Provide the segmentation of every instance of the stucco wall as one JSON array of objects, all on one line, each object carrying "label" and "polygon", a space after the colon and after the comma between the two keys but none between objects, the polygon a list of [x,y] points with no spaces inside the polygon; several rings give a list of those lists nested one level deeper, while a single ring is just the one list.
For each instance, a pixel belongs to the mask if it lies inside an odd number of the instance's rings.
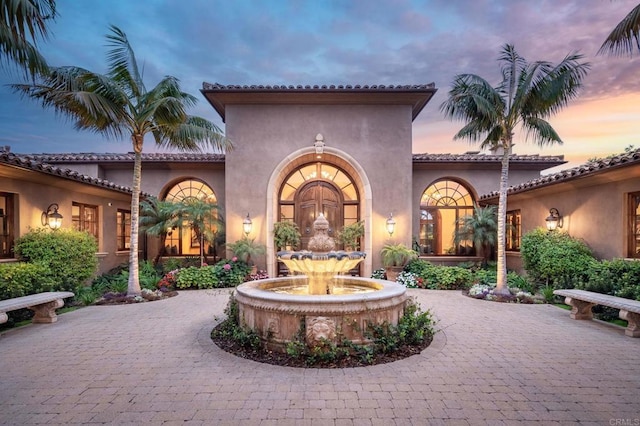
[{"label": "stucco wall", "polygon": [[[313,145],[316,134],[321,133],[327,146],[337,149],[352,157],[365,172],[371,185],[372,201],[369,207],[371,212],[372,260],[375,269],[379,264],[379,252],[385,241],[384,222],[391,211],[397,223],[394,242],[411,243],[412,126],[410,106],[389,105],[228,105],[226,111],[226,134],[237,146],[226,158],[227,241],[232,242],[242,237],[242,221],[248,212],[253,220],[253,231],[251,237],[264,244],[270,236],[270,224],[266,222],[266,211],[274,206],[267,206],[267,192],[278,188],[268,189],[267,185],[276,166],[293,152]],[[264,266],[265,258],[258,262],[259,266]]]},{"label": "stucco wall", "polygon": [[[563,217],[563,226],[560,230],[585,240],[598,258],[609,259],[627,257],[628,220],[627,215],[627,194],[640,191],[640,180],[633,175],[638,173],[640,166],[636,166],[636,172],[629,170],[626,178],[617,177],[608,179],[606,175],[555,185],[551,188],[543,188],[509,196],[508,203],[508,210],[520,209],[522,213],[522,235],[536,228],[545,226],[545,219],[549,214],[549,208],[556,207]],[[515,268],[517,265],[515,257],[512,265],[507,266]]]},{"label": "stucco wall", "polygon": [[105,272],[119,264],[128,262],[128,252],[117,252],[116,229],[116,212],[118,208],[130,211],[130,196],[85,185],[77,184],[67,184],[63,180],[50,177],[43,177],[48,183],[41,183],[15,179],[0,179],[0,191],[17,194],[16,219],[16,238],[29,232],[30,228],[42,228],[41,216],[50,204],[56,203],[60,206],[58,211],[63,217],[62,228],[68,228],[72,227],[72,203],[76,202],[98,206],[99,224],[99,247],[97,255],[99,262],[98,274]]}]

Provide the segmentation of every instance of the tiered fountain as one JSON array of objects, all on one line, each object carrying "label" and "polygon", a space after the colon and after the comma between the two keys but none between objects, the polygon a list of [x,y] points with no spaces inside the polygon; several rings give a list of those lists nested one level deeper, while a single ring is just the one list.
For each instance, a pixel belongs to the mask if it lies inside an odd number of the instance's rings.
[{"label": "tiered fountain", "polygon": [[239,307],[241,324],[259,334],[269,349],[284,352],[288,342],[295,341],[303,326],[307,344],[312,347],[324,340],[336,343],[345,338],[357,344],[368,344],[364,332],[369,324],[380,324],[386,322],[396,325],[403,313],[407,297],[405,286],[387,281],[345,275],[364,259],[366,253],[334,251],[335,243],[327,234],[329,226],[328,222],[321,213],[314,223],[314,235],[309,242],[308,250],[279,252],[278,259],[286,264],[294,276],[247,282],[237,287],[236,297]]}]

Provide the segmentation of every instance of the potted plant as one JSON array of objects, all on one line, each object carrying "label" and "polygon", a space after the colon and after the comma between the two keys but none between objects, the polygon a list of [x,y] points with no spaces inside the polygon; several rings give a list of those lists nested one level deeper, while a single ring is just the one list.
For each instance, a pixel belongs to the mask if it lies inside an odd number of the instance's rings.
[{"label": "potted plant", "polygon": [[255,242],[255,239],[250,239],[244,236],[242,239],[238,240],[234,243],[228,244],[228,249],[231,250],[238,259],[245,262],[252,267],[252,273],[254,273],[257,269],[252,260],[253,257],[265,254],[267,248],[263,245]]},{"label": "potted plant", "polygon": [[392,281],[396,281],[397,276],[408,262],[417,258],[419,253],[417,253],[403,244],[386,244],[381,251],[382,263],[386,271],[387,280]]},{"label": "potted plant", "polygon": [[364,234],[364,221],[359,221],[352,224],[344,226],[337,236],[337,240],[343,245],[345,250],[349,251],[358,250],[359,248],[359,240]]},{"label": "potted plant", "polygon": [[282,221],[274,223],[273,233],[275,246],[280,250],[287,250],[296,249],[300,242],[301,238],[301,234],[296,223],[291,221]]}]

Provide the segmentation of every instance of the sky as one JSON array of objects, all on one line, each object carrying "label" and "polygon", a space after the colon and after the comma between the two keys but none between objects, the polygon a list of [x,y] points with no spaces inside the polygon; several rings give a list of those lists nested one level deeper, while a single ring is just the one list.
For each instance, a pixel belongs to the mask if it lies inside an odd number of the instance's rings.
[{"label": "sky", "polygon": [[[515,154],[564,155],[568,163],[558,169],[576,166],[591,158],[621,153],[630,145],[640,148],[640,54],[622,58],[596,54],[600,46],[614,26],[637,4],[635,0],[257,0],[142,0],[57,0],[58,16],[50,25],[51,37],[38,46],[51,66],[75,65],[97,72],[106,72],[106,35],[111,24],[124,30],[144,71],[144,83],[151,88],[166,74],[179,78],[183,90],[200,98],[197,106],[188,112],[207,118],[224,129],[224,124],[201,94],[202,82],[245,85],[434,84],[438,91],[413,124],[413,153],[462,153],[479,149],[477,145],[452,138],[464,123],[446,119],[440,110],[456,74],[476,73],[495,85],[500,79],[498,56],[504,43],[513,44],[518,52],[530,62],[541,60],[557,63],[570,53],[580,53],[592,65],[578,98],[549,120],[565,144],[541,148],[516,132]],[[3,67],[0,71],[0,146],[9,145],[14,153],[131,152],[131,140],[109,140],[93,132],[75,130],[72,122],[11,91],[7,84],[24,82],[19,74]],[[145,152],[160,152],[149,138],[145,143]]]}]

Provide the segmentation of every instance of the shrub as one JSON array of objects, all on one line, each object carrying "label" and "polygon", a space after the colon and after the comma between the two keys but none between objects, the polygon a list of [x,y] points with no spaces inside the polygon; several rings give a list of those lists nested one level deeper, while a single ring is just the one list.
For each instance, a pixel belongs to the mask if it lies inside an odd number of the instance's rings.
[{"label": "shrub", "polygon": [[67,229],[61,229],[54,232],[43,229],[34,229],[16,240],[15,247],[16,254],[23,260],[30,263],[36,263],[44,266],[56,284],[52,289],[72,291],[78,286],[82,284],[94,274],[98,265],[96,256],[97,244],[94,238],[89,233]]},{"label": "shrub", "polygon": [[26,263],[16,263],[0,264],[0,300],[8,299],[46,291],[50,291],[55,288],[55,282],[44,266],[40,264]]},{"label": "shrub", "polygon": [[151,261],[147,260],[140,263],[139,268],[139,280],[141,288],[145,288],[150,290],[154,290],[157,288],[157,284],[161,278],[160,274]]},{"label": "shrub", "polygon": [[248,279],[249,272],[251,271],[251,267],[245,262],[241,261],[235,257],[230,260],[222,260],[215,264],[214,267],[215,275],[219,283],[218,287],[234,287],[242,283]]},{"label": "shrub", "polygon": [[421,259],[418,259],[411,262],[405,267],[405,271],[413,273],[424,281],[424,288],[445,290],[460,289],[468,288],[472,285],[474,276],[470,270],[455,266],[437,266]]},{"label": "shrub", "polygon": [[595,262],[589,270],[586,278],[575,287],[600,293],[608,294],[631,299],[640,300],[640,262],[619,259],[609,261]]},{"label": "shrub", "polygon": [[568,233],[558,232],[549,232],[541,228],[539,228],[522,236],[521,250],[523,265],[527,272],[528,276],[538,284],[543,284],[547,283],[555,288],[574,288],[578,282],[583,282],[595,261],[594,257],[589,247],[582,240],[572,237]]},{"label": "shrub", "polygon": [[214,267],[206,266],[200,268],[193,266],[192,266],[179,270],[176,281],[176,287],[181,289],[194,288],[213,288],[217,287],[219,281],[214,270]]}]

